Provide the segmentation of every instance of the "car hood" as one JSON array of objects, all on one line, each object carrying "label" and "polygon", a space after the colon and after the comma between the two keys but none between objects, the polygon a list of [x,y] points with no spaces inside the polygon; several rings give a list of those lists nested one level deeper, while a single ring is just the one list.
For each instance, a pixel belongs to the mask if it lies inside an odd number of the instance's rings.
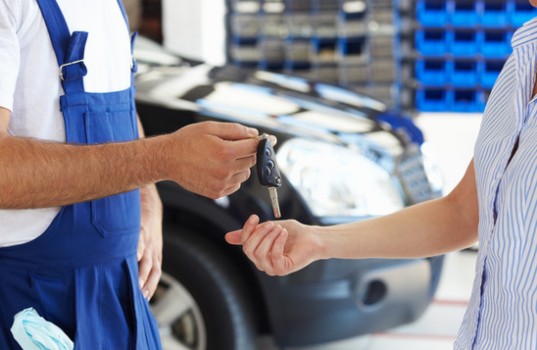
[{"label": "car hood", "polygon": [[381,102],[338,86],[310,81],[303,78],[257,70],[249,70],[232,66],[217,67],[205,64],[201,64],[194,66],[154,67],[137,76],[137,98],[153,103],[159,103],[174,108],[188,109],[215,116],[221,119],[257,126],[297,136],[321,138],[333,142],[351,144],[360,144],[361,148],[378,148],[395,156],[401,154],[409,143],[416,142],[408,131],[414,124],[402,116],[388,112],[385,105]]}]

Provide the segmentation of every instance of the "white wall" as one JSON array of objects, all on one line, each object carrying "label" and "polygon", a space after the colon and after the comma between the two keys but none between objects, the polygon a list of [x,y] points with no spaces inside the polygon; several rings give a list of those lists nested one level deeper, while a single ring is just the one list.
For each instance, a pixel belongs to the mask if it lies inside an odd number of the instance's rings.
[{"label": "white wall", "polygon": [[226,10],[225,1],[219,0],[163,0],[162,9],[164,45],[173,51],[186,57],[205,61],[214,64],[221,64],[225,62],[225,14]]},{"label": "white wall", "polygon": [[477,113],[473,114],[465,113],[421,113],[416,119],[416,123],[423,130],[426,141],[430,144],[438,165],[444,176],[446,194],[450,192],[460,181],[473,157],[474,145],[477,138],[482,118],[482,114]]}]

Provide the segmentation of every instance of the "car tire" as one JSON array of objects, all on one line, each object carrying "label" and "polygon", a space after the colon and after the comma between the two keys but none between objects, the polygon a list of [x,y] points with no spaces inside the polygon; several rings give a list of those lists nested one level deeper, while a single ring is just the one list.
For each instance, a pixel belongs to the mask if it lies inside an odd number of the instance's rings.
[{"label": "car tire", "polygon": [[256,328],[251,299],[247,287],[229,258],[212,243],[195,232],[165,224],[163,256],[163,274],[159,287],[152,300],[152,308],[158,323],[164,350],[186,349],[201,350],[250,350],[256,348]]}]

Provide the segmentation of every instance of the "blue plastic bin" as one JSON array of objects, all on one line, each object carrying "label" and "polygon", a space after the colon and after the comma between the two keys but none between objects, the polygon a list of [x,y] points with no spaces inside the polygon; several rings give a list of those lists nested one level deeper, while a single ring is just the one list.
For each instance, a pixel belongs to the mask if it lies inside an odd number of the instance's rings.
[{"label": "blue plastic bin", "polygon": [[415,42],[416,50],[420,53],[427,56],[442,56],[448,53],[449,44],[451,40],[450,36],[452,33],[443,29],[436,29],[424,28],[422,29],[418,29],[415,34]]},{"label": "blue plastic bin", "polygon": [[481,31],[477,31],[472,29],[456,29],[451,32],[450,39],[450,47],[449,51],[456,57],[465,57],[474,56],[480,52],[481,45],[483,36]]},{"label": "blue plastic bin", "polygon": [[504,0],[483,0],[481,3],[482,8],[481,23],[484,27],[506,27],[509,23],[508,1]]},{"label": "blue plastic bin", "polygon": [[423,87],[416,90],[416,107],[419,111],[430,112],[439,112],[448,111],[450,107],[451,93],[450,91],[443,88],[437,88]]},{"label": "blue plastic bin", "polygon": [[335,63],[337,59],[336,48],[337,50],[337,42],[332,39],[326,39],[315,37],[311,39],[311,55],[313,63]]},{"label": "blue plastic bin", "polygon": [[478,6],[479,2],[474,0],[452,0],[451,7],[451,12],[450,21],[453,26],[460,27],[474,27],[480,23],[480,15],[478,10]]},{"label": "blue plastic bin", "polygon": [[477,60],[455,60],[452,62],[451,75],[450,79],[451,83],[454,87],[472,87],[476,86],[479,82],[479,66]]},{"label": "blue plastic bin", "polygon": [[236,37],[230,39],[229,51],[228,53],[230,61],[235,64],[242,67],[257,67],[258,63],[261,58],[261,53],[258,46],[258,39],[247,39]]},{"label": "blue plastic bin", "polygon": [[441,0],[418,0],[416,4],[416,18],[423,26],[443,27],[449,23],[448,9],[447,5],[447,1]]},{"label": "blue plastic bin", "polygon": [[480,80],[479,82],[482,87],[487,89],[491,89],[495,83],[505,63],[505,60],[485,60],[480,63]]},{"label": "blue plastic bin", "polygon": [[537,16],[537,10],[526,0],[512,0],[508,2],[508,13],[511,25],[516,28],[520,27],[526,22]]},{"label": "blue plastic bin", "polygon": [[450,62],[444,59],[417,59],[415,66],[415,74],[418,81],[424,85],[435,86],[443,86],[449,83],[449,79],[451,71]]},{"label": "blue plastic bin", "polygon": [[285,62],[284,69],[289,72],[296,70],[304,70],[308,69],[311,65],[311,47],[310,40],[298,40],[289,38],[286,40],[284,40]]},{"label": "blue plastic bin", "polygon": [[365,47],[366,40],[365,36],[360,38],[341,38],[337,40],[337,46],[339,54],[343,57],[346,56],[357,56],[365,54]]},{"label": "blue plastic bin", "polygon": [[263,70],[283,70],[285,66],[285,61],[281,60],[277,60],[271,61],[273,60],[262,59],[259,63],[258,67]]},{"label": "blue plastic bin", "polygon": [[293,61],[287,60],[284,65],[284,71],[290,73],[296,72],[297,73],[308,73],[312,66],[310,62],[297,61]]},{"label": "blue plastic bin", "polygon": [[454,89],[452,92],[452,98],[451,111],[467,113],[472,112],[482,112],[485,107],[485,103],[483,97],[482,99],[483,94],[480,90],[474,89]]},{"label": "blue plastic bin", "polygon": [[485,30],[482,32],[481,53],[485,58],[506,58],[512,51],[511,45],[512,31],[504,29],[499,29],[495,30],[489,29],[491,30]]}]

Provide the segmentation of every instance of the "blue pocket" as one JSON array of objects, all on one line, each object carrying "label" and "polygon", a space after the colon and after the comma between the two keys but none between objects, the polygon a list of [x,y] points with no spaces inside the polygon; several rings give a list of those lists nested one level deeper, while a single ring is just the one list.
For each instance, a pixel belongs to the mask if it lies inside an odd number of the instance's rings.
[{"label": "blue pocket", "polygon": [[138,138],[136,119],[131,111],[126,110],[122,111],[85,112],[85,123],[86,135],[88,144],[99,144],[113,142],[121,142],[134,140]]},{"label": "blue pocket", "polygon": [[[138,234],[140,227],[140,194],[138,189],[128,192],[114,195],[100,199],[91,201],[91,220],[94,227],[98,230],[102,237],[108,237],[116,235]],[[138,138],[136,119],[130,111],[121,111],[117,112],[86,112],[85,117],[86,136],[88,144],[93,144],[130,141]]]},{"label": "blue pocket", "polygon": [[96,200],[91,201],[91,217],[92,223],[102,236],[106,238],[112,235],[117,235],[138,234],[140,229],[140,195],[139,190],[137,190],[115,195]]}]

